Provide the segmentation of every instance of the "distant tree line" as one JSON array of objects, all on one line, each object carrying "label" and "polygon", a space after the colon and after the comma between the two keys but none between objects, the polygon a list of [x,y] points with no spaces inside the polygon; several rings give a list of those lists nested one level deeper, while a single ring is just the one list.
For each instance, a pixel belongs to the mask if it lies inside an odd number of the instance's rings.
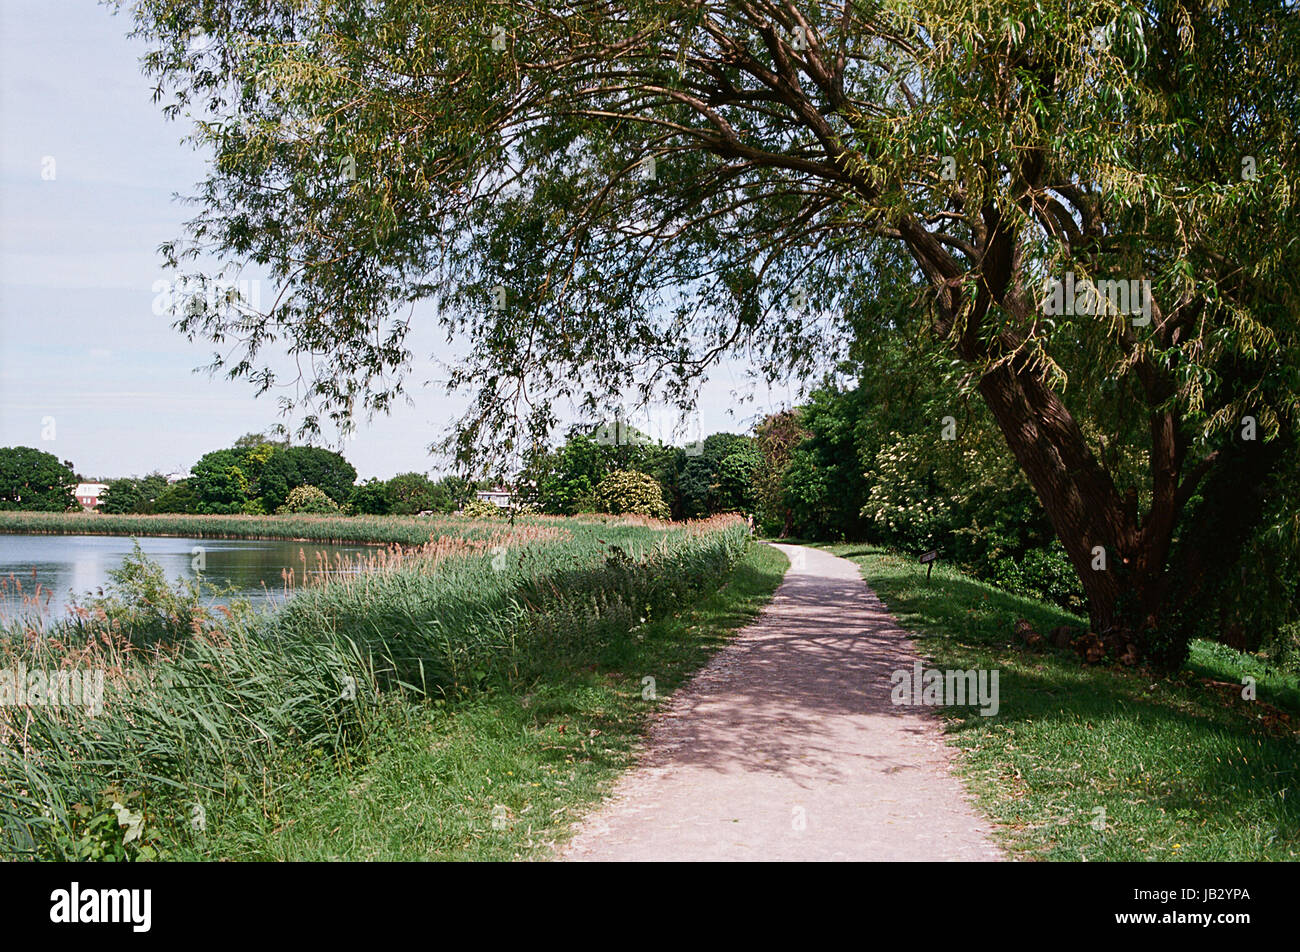
[{"label": "distant tree line", "polygon": [[[356,468],[339,453],[318,447],[289,445],[260,434],[246,434],[229,447],[206,453],[195,463],[189,476],[170,483],[163,473],[108,479],[96,509],[109,514],[268,514],[289,512],[386,514],[445,513],[459,511],[471,500],[481,484],[452,474],[435,479],[416,472],[401,473],[387,480],[370,479],[358,485]],[[0,510],[74,511],[80,508],[73,491],[79,478],[69,463],[30,447],[0,447]]]},{"label": "distant tree line", "polygon": [[[312,446],[293,446],[253,433],[240,438],[233,447],[205,454],[193,466],[190,477],[173,484],[133,511],[266,514],[281,512],[326,512],[409,515],[427,511],[443,513],[456,511],[473,497],[478,484],[452,474],[435,480],[422,473],[401,473],[387,480],[371,478],[358,485],[356,468],[339,453]],[[106,497],[111,506],[117,483],[140,483],[144,481],[119,480],[110,483]],[[123,496],[132,491],[124,485]]]},{"label": "distant tree line", "polygon": [[545,514],[570,515],[581,512],[630,512],[680,520],[703,517],[722,512],[755,513],[758,505],[756,478],[762,459],[755,437],[719,432],[683,448],[654,441],[630,426],[611,436],[609,425],[594,426],[573,427],[559,447],[534,449],[515,482],[520,502]]}]

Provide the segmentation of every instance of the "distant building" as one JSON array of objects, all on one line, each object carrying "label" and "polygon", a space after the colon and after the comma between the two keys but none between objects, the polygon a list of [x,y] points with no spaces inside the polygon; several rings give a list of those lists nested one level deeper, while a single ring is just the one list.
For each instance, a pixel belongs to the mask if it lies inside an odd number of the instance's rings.
[{"label": "distant building", "polygon": [[166,476],[166,481],[169,485],[174,484],[183,480],[190,478],[191,474],[187,472],[174,472]]},{"label": "distant building", "polygon": [[93,511],[98,504],[99,498],[108,488],[106,484],[100,483],[80,483],[75,487],[74,494],[75,498],[85,511]]},{"label": "distant building", "polygon": [[490,490],[476,490],[475,495],[476,499],[491,503],[502,508],[507,508],[511,505],[513,498],[513,494],[509,491],[503,488],[498,487]]}]

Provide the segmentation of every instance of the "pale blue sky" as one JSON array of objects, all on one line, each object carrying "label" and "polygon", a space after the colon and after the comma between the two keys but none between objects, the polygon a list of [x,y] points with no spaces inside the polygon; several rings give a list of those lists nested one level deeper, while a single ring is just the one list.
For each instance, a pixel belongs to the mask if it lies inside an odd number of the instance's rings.
[{"label": "pale blue sky", "polygon": [[[193,212],[172,196],[190,193],[203,174],[203,157],[181,142],[189,126],[165,120],[138,65],[143,46],[126,38],[129,20],[90,0],[4,0],[0,5],[0,445],[30,445],[54,453],[88,476],[106,477],[189,467],[203,452],[226,446],[245,432],[264,429],[279,420],[272,398],[254,399],[251,386],[192,372],[210,358],[202,344],[191,344],[170,328],[170,318],[153,314],[154,282],[168,279],[155,249],[181,234],[181,224]],[[444,433],[466,400],[425,382],[438,376],[434,361],[417,365],[409,381],[415,404],[367,425],[343,449],[362,477],[442,468],[425,448]],[[743,430],[761,408],[789,404],[790,391],[753,393],[754,402],[737,407],[732,391],[752,392],[737,365],[718,369],[699,399],[702,431]],[[417,358],[432,358],[441,344],[432,320],[425,319],[415,339]],[[653,416],[654,434],[670,438],[675,419],[668,411]]]}]

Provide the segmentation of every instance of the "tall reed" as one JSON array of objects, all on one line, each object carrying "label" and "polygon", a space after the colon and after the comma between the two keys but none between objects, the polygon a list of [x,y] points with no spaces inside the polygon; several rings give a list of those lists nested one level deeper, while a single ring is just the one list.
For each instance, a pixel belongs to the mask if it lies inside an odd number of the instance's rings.
[{"label": "tall reed", "polygon": [[[130,594],[114,593],[109,605],[52,626],[12,623],[0,628],[0,670],[103,671],[102,710],[38,704],[0,707],[0,853],[67,860],[89,856],[164,856],[203,832],[195,817],[219,824],[223,807],[243,798],[259,799],[304,769],[349,770],[378,721],[402,704],[452,704],[492,684],[504,689],[541,678],[558,665],[572,664],[607,639],[625,638],[638,619],[674,609],[719,584],[749,544],[745,523],[730,516],[672,529],[635,524],[635,520],[529,520],[453,536],[462,525],[442,519],[436,540],[417,548],[376,553],[367,564],[335,564],[270,612],[230,609],[189,615],[190,631],[147,639],[121,621]],[[106,826],[114,837],[138,833],[129,843],[101,844]],[[130,821],[122,830],[100,820],[106,810]]]}]

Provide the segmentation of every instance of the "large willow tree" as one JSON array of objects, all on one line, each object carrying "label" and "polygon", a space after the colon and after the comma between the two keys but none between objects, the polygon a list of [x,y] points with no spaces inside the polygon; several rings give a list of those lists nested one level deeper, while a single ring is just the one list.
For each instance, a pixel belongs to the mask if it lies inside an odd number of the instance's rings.
[{"label": "large willow tree", "polygon": [[[270,351],[296,355],[308,425],[389,407],[417,362],[406,342],[415,303],[430,300],[448,332],[474,341],[451,380],[478,393],[459,434],[464,452],[535,436],[553,424],[552,401],[578,398],[594,406],[631,385],[688,401],[693,377],[723,353],[746,352],[777,378],[808,373],[860,335],[890,334],[919,317],[964,367],[1045,507],[1086,588],[1094,627],[1156,663],[1177,663],[1185,649],[1188,624],[1255,523],[1295,431],[1298,373],[1300,26],[1294,4],[1276,1],[1122,3],[1111,0],[926,0],[922,2],[512,2],[508,0],[139,0],[133,14],[167,111],[194,119],[197,142],[214,154],[187,236],[164,250],[178,269],[194,257],[268,269],[278,284],[264,313],[224,304],[187,308],[179,328],[218,344],[218,364],[267,391],[288,384],[266,368]],[[1048,281],[1134,281],[1140,302],[1048,299]],[[935,419],[935,453],[953,447]]]}]

